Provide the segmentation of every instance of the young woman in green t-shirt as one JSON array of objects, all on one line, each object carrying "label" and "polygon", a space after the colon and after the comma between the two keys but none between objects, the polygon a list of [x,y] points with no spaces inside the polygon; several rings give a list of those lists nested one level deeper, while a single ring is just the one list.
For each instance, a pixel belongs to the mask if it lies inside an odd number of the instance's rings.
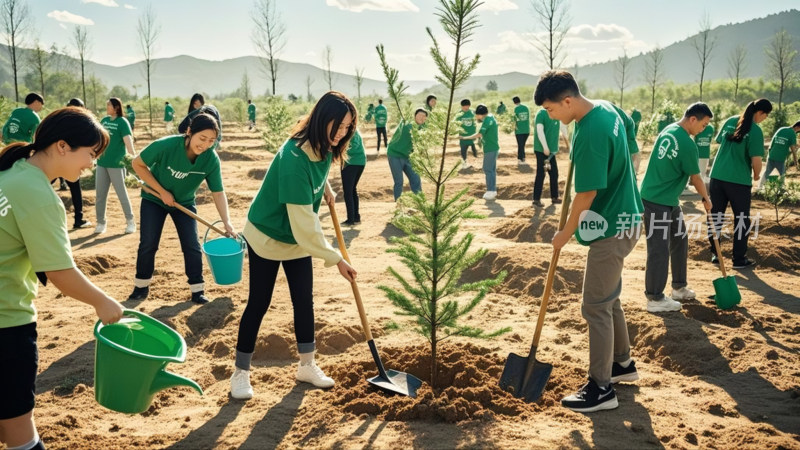
[{"label": "young woman in green t-shirt", "polygon": [[107,103],[107,115],[101,119],[101,123],[109,134],[109,145],[103,155],[97,159],[97,165],[95,174],[96,196],[96,214],[97,224],[94,233],[99,234],[106,232],[106,208],[109,189],[113,186],[121,205],[126,221],[125,234],[135,233],[136,229],[133,211],[124,181],[126,175],[124,165],[124,159],[127,151],[133,158],[136,154],[133,142],[132,127],[123,114],[121,101],[117,98],[110,98]]},{"label": "young woman in green t-shirt", "polygon": [[[772,103],[764,97],[749,103],[741,115],[729,118],[723,125],[715,140],[720,144],[710,175],[709,192],[712,204],[711,217],[715,224],[715,230],[721,230],[729,202],[733,213],[733,259],[733,268],[738,269],[749,267],[755,263],[746,258],[751,221],[750,216],[752,181],[759,181],[764,153],[763,132],[758,124],[765,120],[772,110]],[[709,229],[709,248],[712,255],[711,262],[718,263],[712,236]]]},{"label": "young woman in green t-shirt", "polygon": [[68,107],[54,111],[43,120],[35,133],[33,143],[15,143],[0,151],[0,368],[0,444],[11,448],[44,449],[36,430],[33,415],[35,400],[34,390],[38,366],[36,310],[32,302],[37,294],[37,277],[44,283],[50,280],[63,294],[93,306],[102,323],[116,323],[124,313],[122,306],[89,281],[75,265],[72,256],[64,206],[51,187],[49,180],[59,177],[77,181],[81,171],[92,168],[92,161],[106,149],[109,136],[94,116],[83,108]]},{"label": "young woman in green t-shirt", "polygon": [[332,161],[342,159],[357,126],[357,112],[351,101],[340,92],[330,91],[321,97],[308,116],[304,117],[293,129],[292,134],[272,161],[263,183],[248,212],[248,219],[243,233],[248,243],[250,280],[248,302],[241,319],[236,347],[235,370],[231,379],[231,394],[233,398],[248,399],[254,395],[250,380],[250,364],[262,320],[270,304],[278,270],[283,265],[294,311],[294,326],[300,362],[295,379],[323,388],[330,388],[335,384],[314,362],[315,343],[312,257],[323,259],[326,267],[336,265],[341,275],[350,282],[355,280],[356,272],[330,244],[322,232],[318,212],[322,199],[330,204],[335,199],[327,178]]},{"label": "young woman in green t-shirt", "polygon": [[158,197],[143,191],[140,211],[141,223],[140,242],[138,248],[134,289],[128,300],[139,301],[147,298],[154,270],[155,258],[166,217],[170,216],[175,224],[184,257],[186,274],[191,293],[191,301],[198,304],[208,303],[204,293],[204,281],[202,271],[202,255],[198,239],[196,220],[173,207],[178,203],[195,213],[195,193],[201,182],[206,181],[227,234],[233,238],[237,233],[230,221],[227,199],[223,188],[219,158],[213,150],[219,130],[215,118],[207,114],[198,114],[193,118],[185,135],[168,136],[151,143],[132,163],[133,169],[150,188],[158,193]]}]

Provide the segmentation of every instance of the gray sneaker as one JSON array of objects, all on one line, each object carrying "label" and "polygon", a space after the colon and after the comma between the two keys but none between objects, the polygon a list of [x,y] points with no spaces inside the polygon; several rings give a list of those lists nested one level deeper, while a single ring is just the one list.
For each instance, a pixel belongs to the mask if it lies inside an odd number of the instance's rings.
[{"label": "gray sneaker", "polygon": [[663,299],[659,300],[648,300],[647,305],[647,311],[652,313],[665,312],[672,312],[681,310],[681,303],[672,299],[672,298],[666,295]]}]

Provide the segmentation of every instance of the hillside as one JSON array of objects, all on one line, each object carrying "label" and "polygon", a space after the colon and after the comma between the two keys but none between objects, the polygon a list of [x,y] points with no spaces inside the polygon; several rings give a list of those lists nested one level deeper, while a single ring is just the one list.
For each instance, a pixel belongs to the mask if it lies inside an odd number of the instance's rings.
[{"label": "hillside", "polygon": [[[260,58],[253,56],[217,61],[210,61],[188,56],[156,59],[152,83],[153,95],[159,97],[187,96],[197,91],[214,95],[232,92],[240,86],[243,74],[248,73],[252,91],[257,95],[267,92],[268,85]],[[709,80],[727,78],[729,54],[736,45],[743,44],[748,51],[746,77],[758,77],[766,75],[767,58],[763,49],[779,29],[786,29],[800,47],[800,11],[793,10],[741,23],[718,26],[711,31],[717,45],[705,75]],[[294,94],[303,97],[307,92],[306,79],[312,78],[311,93],[317,97],[328,89],[323,70],[313,64],[281,61],[277,90],[280,95]],[[664,47],[664,81],[671,80],[677,84],[698,81],[699,67],[695,51],[691,44],[694,36]],[[118,85],[131,89],[136,84],[140,94],[144,91],[143,62],[119,67],[89,62],[88,70],[102,80],[108,88]],[[504,91],[534,84],[538,76],[519,72],[472,77],[463,88],[464,92],[484,90],[489,80],[497,82],[499,90]],[[579,76],[591,90],[615,87],[614,61],[578,67]],[[633,55],[630,70],[633,76],[630,88],[644,84],[642,75],[647,54]],[[356,87],[354,74],[335,73],[333,88],[355,95]],[[374,95],[385,95],[385,84],[384,80],[364,79],[361,91],[363,96]],[[0,84],[11,81],[7,47],[0,44]],[[410,94],[439,89],[433,80],[407,80]],[[20,59],[25,74],[29,50],[22,49]],[[365,62],[377,61],[376,55],[366,55]]]}]

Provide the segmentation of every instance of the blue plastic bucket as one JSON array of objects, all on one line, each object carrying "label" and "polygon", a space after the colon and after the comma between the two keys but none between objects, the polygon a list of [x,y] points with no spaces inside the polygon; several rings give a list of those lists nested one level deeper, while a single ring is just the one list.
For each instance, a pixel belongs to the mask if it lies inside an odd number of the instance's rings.
[{"label": "blue plastic bucket", "polygon": [[242,275],[244,258],[245,242],[241,237],[236,239],[225,237],[218,238],[208,241],[208,234],[210,228],[206,232],[202,248],[204,254],[205,254],[213,276],[215,283],[219,285],[229,285],[237,283],[242,280]]}]

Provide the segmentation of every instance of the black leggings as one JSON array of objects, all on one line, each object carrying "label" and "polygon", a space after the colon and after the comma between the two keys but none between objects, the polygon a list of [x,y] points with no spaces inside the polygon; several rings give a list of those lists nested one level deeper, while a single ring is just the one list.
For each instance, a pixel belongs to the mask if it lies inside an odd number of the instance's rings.
[{"label": "black leggings", "polygon": [[[733,264],[742,264],[747,260],[746,256],[751,224],[750,216],[751,202],[751,186],[719,180],[711,178],[709,185],[709,196],[713,205],[711,215],[716,230],[727,228],[726,232],[733,238]],[[725,227],[725,215],[729,202],[733,213],[726,223],[731,227]],[[712,255],[716,255],[713,239],[709,229],[709,248]]]},{"label": "black leggings", "polygon": [[376,127],[378,141],[377,139],[377,151],[381,150],[380,149],[381,136],[383,136],[384,141],[384,145],[388,147],[387,138],[387,132],[385,127]]},{"label": "black leggings", "polygon": [[526,133],[527,134],[515,134],[516,139],[518,147],[517,152],[518,150],[518,159],[524,161],[525,161],[525,146],[528,138],[530,134]]},{"label": "black leggings", "polygon": [[240,323],[236,348],[239,352],[248,353],[253,353],[262,320],[270,305],[279,267],[283,265],[284,270],[289,287],[294,314],[294,327],[299,353],[306,353],[314,350],[313,274],[311,256],[307,257],[285,261],[279,261],[269,260],[261,257],[248,245],[250,278],[248,302],[242,316]]},{"label": "black leggings", "polygon": [[343,191],[347,214],[347,222],[360,222],[361,218],[359,208],[359,198],[357,190],[357,186],[365,167],[364,165],[346,165],[341,171],[341,176]]},{"label": "black leggings", "polygon": [[[543,152],[534,152],[537,159],[537,166],[534,184],[534,189],[533,200],[536,201],[540,200],[542,196],[545,176],[545,169],[544,171],[545,162],[549,156],[545,156]],[[549,174],[550,180],[550,195],[553,200],[559,198],[558,177],[558,168],[555,155],[551,153],[550,166],[551,166]]]}]

